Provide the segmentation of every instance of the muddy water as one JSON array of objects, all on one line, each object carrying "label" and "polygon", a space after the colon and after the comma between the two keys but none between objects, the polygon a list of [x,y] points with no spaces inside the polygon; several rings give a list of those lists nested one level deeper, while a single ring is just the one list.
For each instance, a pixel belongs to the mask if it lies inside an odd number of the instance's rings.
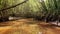
[{"label": "muddy water", "polygon": [[28,19],[22,19],[14,21],[11,21],[0,23],[0,34],[60,34],[60,27],[49,26],[51,25],[43,22],[39,22],[35,21],[31,18]]}]

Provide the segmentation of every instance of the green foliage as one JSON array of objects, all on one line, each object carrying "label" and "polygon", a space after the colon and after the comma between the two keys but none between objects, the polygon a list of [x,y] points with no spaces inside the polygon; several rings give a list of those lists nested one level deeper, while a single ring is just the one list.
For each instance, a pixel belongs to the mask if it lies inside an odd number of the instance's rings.
[{"label": "green foliage", "polygon": [[[44,17],[44,16],[47,17],[50,13],[50,16],[54,15],[52,16],[58,15],[59,17],[60,13],[60,0],[46,0],[41,2],[37,0],[29,0],[29,1],[21,5],[14,8],[12,8],[8,10],[7,10],[4,12],[2,12],[3,16],[6,14],[15,14],[17,16],[30,17],[37,17],[35,16]],[[0,0],[0,9],[8,7],[15,5],[24,1],[25,0]]]}]

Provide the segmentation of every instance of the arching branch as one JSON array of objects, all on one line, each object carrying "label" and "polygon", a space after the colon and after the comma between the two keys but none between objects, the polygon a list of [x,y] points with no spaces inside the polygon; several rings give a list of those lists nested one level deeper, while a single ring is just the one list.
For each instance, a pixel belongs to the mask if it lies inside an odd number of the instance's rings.
[{"label": "arching branch", "polygon": [[10,9],[20,5],[27,2],[29,0],[26,0],[21,3],[19,3],[13,6],[1,9],[0,11],[2,11]]}]

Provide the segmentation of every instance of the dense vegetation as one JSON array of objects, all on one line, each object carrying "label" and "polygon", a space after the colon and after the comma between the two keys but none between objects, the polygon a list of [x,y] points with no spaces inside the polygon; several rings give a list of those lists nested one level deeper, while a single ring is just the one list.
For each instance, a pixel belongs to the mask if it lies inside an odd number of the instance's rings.
[{"label": "dense vegetation", "polygon": [[[20,5],[16,5],[19,3],[21,3],[25,0],[0,0],[0,21],[1,19],[5,20],[3,19],[8,19],[9,16],[14,16],[25,17],[29,18],[30,17],[40,20],[47,21],[45,22],[54,21],[60,21],[60,0],[29,0],[26,2]],[[2,9],[6,9],[7,10],[2,10]],[[5,8],[9,7],[8,8],[8,9]],[[14,6],[15,5],[17,6]],[[13,7],[10,7],[11,6]]]}]

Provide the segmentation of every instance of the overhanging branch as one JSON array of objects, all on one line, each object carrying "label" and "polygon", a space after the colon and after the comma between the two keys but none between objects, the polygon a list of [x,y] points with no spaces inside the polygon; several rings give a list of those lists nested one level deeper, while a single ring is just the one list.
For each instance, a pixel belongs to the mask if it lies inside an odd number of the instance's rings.
[{"label": "overhanging branch", "polygon": [[27,2],[29,0],[25,0],[24,2],[16,4],[16,5],[10,7],[4,8],[0,10],[1,11],[7,10],[15,7]]}]

